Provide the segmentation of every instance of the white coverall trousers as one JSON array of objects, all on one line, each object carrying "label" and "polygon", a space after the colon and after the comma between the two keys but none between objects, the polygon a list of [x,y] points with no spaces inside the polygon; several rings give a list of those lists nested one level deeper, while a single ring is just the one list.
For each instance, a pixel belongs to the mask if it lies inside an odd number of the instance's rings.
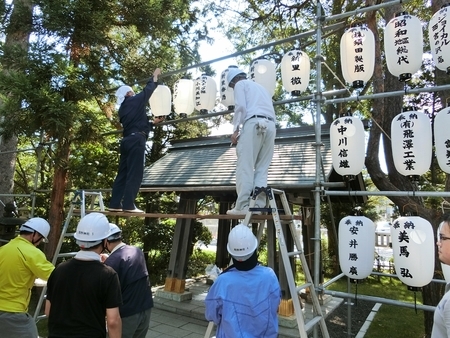
[{"label": "white coverall trousers", "polygon": [[[265,118],[254,117],[250,119],[246,120],[241,131],[236,148],[237,159],[236,170],[236,190],[238,196],[235,205],[236,210],[241,210],[249,205],[250,195],[254,187],[267,187],[267,182],[268,170],[271,163],[274,151],[274,143],[276,132],[275,122],[269,120]],[[266,195],[262,193],[257,197],[255,206],[264,207],[266,203]]]}]

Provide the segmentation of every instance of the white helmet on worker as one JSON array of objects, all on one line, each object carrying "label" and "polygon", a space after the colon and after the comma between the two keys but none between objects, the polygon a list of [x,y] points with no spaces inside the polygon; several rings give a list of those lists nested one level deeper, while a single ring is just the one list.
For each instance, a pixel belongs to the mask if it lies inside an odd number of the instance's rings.
[{"label": "white helmet on worker", "polygon": [[246,77],[246,73],[241,70],[238,68],[229,68],[229,70],[227,76],[227,81],[229,86],[230,84],[235,77],[239,75],[243,75],[243,77]]},{"label": "white helmet on worker", "polygon": [[239,224],[230,231],[228,238],[227,250],[234,259],[238,261],[245,261],[251,257],[257,248],[257,239],[248,226],[241,224]]},{"label": "white helmet on worker", "polygon": [[109,241],[114,241],[122,238],[121,232],[122,233],[121,229],[115,224],[111,223],[109,223],[110,227],[110,231],[109,235],[107,239]]},{"label": "white helmet on worker", "polygon": [[117,99],[117,105],[121,105],[121,104],[124,100],[127,93],[130,91],[134,92],[132,88],[130,86],[126,85],[125,85],[123,86],[122,86],[117,90],[115,95]]},{"label": "white helmet on worker", "polygon": [[38,232],[46,241],[50,230],[50,226],[48,222],[44,219],[39,217],[35,217],[28,220],[23,224],[21,226],[19,230],[19,231],[34,232]]},{"label": "white helmet on worker", "polygon": [[110,227],[109,222],[105,215],[97,212],[93,212],[83,217],[79,222],[74,235],[77,244],[82,248],[89,248],[97,245],[100,243],[110,235]]}]

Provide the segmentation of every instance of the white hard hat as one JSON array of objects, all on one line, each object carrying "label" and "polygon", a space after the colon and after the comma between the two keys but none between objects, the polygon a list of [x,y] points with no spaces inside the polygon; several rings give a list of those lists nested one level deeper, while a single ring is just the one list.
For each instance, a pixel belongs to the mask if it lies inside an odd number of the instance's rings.
[{"label": "white hard hat", "polygon": [[79,221],[74,237],[78,245],[83,248],[89,248],[94,246],[100,243],[104,239],[108,237],[110,233],[110,227],[109,222],[105,215],[97,212],[93,212],[85,216]]},{"label": "white hard hat", "polygon": [[115,97],[116,96],[117,98],[117,102],[116,102],[119,106],[124,100],[125,96],[129,91],[133,91],[133,90],[130,86],[126,85],[122,86],[116,91]]},{"label": "white hard hat", "polygon": [[248,226],[241,224],[237,224],[230,232],[228,239],[227,249],[231,256],[235,259],[239,261],[244,261],[251,257],[257,248],[257,239]]},{"label": "white hard hat", "polygon": [[50,230],[50,226],[48,222],[44,219],[39,217],[35,217],[28,220],[20,227],[19,231],[37,232],[43,236],[46,241]]},{"label": "white hard hat", "polygon": [[110,228],[110,232],[108,237],[107,240],[110,241],[111,241],[122,238],[121,237],[121,230],[116,224],[110,223],[109,224]]},{"label": "white hard hat", "polygon": [[227,76],[227,81],[229,85],[230,83],[233,79],[235,77],[238,75],[242,74],[246,75],[247,74],[238,68],[229,68],[229,70]]}]

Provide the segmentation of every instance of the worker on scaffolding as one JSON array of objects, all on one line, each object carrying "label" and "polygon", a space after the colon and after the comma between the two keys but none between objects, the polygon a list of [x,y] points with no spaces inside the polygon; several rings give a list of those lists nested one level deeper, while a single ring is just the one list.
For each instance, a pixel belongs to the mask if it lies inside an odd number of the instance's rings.
[{"label": "worker on scaffolding", "polygon": [[44,253],[36,247],[42,242],[46,240],[50,229],[49,223],[43,218],[36,217],[28,220],[19,228],[19,235],[0,248],[0,337],[9,337],[34,338],[39,337],[36,324],[32,316],[27,313],[31,295],[31,291],[36,278],[39,278],[46,281],[54,269],[53,264],[47,260]]},{"label": "worker on scaffolding", "polygon": [[227,249],[232,258],[233,264],[221,273],[210,288],[205,300],[205,316],[207,320],[212,321],[217,325],[216,338],[233,337],[277,338],[278,334],[278,318],[277,313],[281,298],[281,292],[278,280],[273,269],[259,265],[257,259],[257,239],[247,225],[239,224],[231,230],[228,240]]},{"label": "worker on scaffolding", "polygon": [[117,273],[119,277],[122,292],[123,304],[119,307],[120,315],[122,319],[122,338],[145,338],[148,332],[151,312],[153,305],[153,300],[145,256],[142,250],[136,247],[122,243],[122,230],[115,224],[110,223],[110,234],[106,242],[106,248],[110,253],[104,263],[114,269]]},{"label": "worker on scaffolding", "polygon": [[106,249],[106,240],[110,233],[110,227],[108,219],[101,213],[94,212],[85,216],[79,221],[74,237],[80,249],[73,258],[58,265],[51,275],[48,281],[47,295],[45,307],[45,313],[48,317],[48,323],[49,337],[106,337],[106,327],[110,338],[120,338],[122,329],[119,307],[122,303],[120,284],[117,273],[110,267],[102,263],[100,254]]},{"label": "worker on scaffolding", "polygon": [[155,117],[151,123],[148,119],[146,108],[151,96],[158,85],[158,78],[162,71],[158,67],[154,72],[152,77],[141,92],[136,94],[130,86],[122,86],[116,91],[117,103],[119,106],[119,118],[123,128],[123,137],[120,144],[120,155],[118,172],[112,188],[112,196],[109,205],[109,211],[120,212],[120,211],[137,213],[141,213],[144,211],[136,207],[135,200],[142,182],[145,160],[146,143],[150,132],[155,124],[162,122],[165,117]]}]

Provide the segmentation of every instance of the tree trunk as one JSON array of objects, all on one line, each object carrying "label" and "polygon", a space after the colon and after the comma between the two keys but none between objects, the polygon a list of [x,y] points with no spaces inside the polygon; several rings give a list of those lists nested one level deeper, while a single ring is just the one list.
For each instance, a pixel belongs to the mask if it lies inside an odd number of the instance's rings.
[{"label": "tree trunk", "polygon": [[[6,30],[5,49],[2,67],[4,71],[8,72],[15,69],[15,59],[9,56],[9,51],[15,48],[20,48],[24,51],[23,55],[25,56],[28,49],[28,42],[32,26],[32,15],[33,5],[31,0],[15,0],[12,2],[13,10],[11,14],[10,23]],[[0,132],[0,194],[11,194],[13,193],[16,158],[18,139],[16,135],[12,135],[7,137]],[[12,201],[13,197],[6,197],[0,196],[0,200],[4,203]],[[3,215],[3,204],[0,202],[0,215]]]},{"label": "tree trunk", "polygon": [[70,142],[68,138],[65,138],[58,142],[57,146],[58,146],[55,156],[57,160],[55,164],[53,183],[50,201],[49,215],[48,220],[51,226],[51,230],[49,236],[49,242],[44,250],[49,260],[53,258],[58,241],[61,233],[61,229],[64,219],[64,208],[65,192],[67,183],[68,169],[67,163],[68,164],[70,152]]}]

